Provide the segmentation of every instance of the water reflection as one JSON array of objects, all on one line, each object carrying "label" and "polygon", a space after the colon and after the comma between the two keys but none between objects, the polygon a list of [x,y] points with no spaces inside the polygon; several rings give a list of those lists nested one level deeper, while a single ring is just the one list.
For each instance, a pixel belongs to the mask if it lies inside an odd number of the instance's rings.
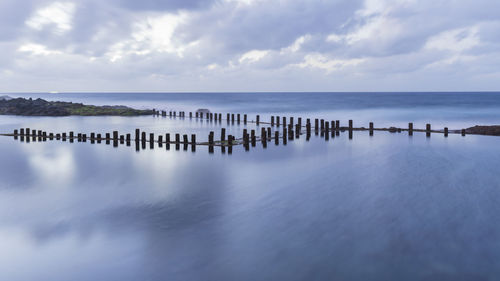
[{"label": "water reflection", "polygon": [[121,145],[114,149],[109,146],[86,143],[39,142],[27,144],[8,138],[0,138],[0,154],[13,160],[0,162],[0,175],[3,181],[0,191],[0,233],[2,252],[0,256],[0,280],[30,280],[34,278],[56,280],[87,280],[91,279],[122,280],[251,280],[259,279],[288,280],[320,279],[353,280],[387,280],[398,279],[403,280],[478,279],[490,279],[499,274],[500,228],[491,222],[499,219],[499,185],[497,175],[499,149],[495,138],[474,136],[425,139],[425,134],[414,135],[378,133],[373,138],[366,132],[354,132],[353,140],[343,133],[327,142],[320,136],[303,137],[279,146],[269,145],[264,149],[260,143],[247,154],[242,146],[234,147],[232,155],[179,150],[147,149],[134,153],[132,148]]}]

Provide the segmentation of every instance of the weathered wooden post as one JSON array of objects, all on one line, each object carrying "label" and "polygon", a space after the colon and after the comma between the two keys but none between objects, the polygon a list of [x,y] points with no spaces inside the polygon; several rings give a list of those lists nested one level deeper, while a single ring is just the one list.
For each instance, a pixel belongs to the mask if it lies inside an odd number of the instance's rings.
[{"label": "weathered wooden post", "polygon": [[283,145],[286,145],[287,143],[287,135],[288,137],[287,132],[287,127],[285,126],[283,126],[283,133],[282,131],[283,137]]},{"label": "weathered wooden post", "polygon": [[135,129],[135,141],[139,141],[140,137],[139,138],[140,134],[140,130],[139,129]]},{"label": "weathered wooden post", "polygon": [[244,128],[243,133],[243,142],[246,147],[249,143],[249,136],[246,128],[245,130]]},{"label": "weathered wooden post", "polygon": [[159,134],[158,137],[158,147],[160,147],[160,149],[163,145],[163,138],[162,134]]},{"label": "weathered wooden post", "polygon": [[95,140],[95,133],[93,132],[91,132],[90,136],[90,140],[93,141]]},{"label": "weathered wooden post", "polygon": [[52,140],[54,139],[54,134],[53,133],[49,133],[49,139]]},{"label": "weathered wooden post", "polygon": [[315,131],[316,135],[319,129],[319,119],[315,119]]},{"label": "weathered wooden post", "polygon": [[233,137],[232,135],[228,135],[228,154],[232,154]]},{"label": "weathered wooden post", "polygon": [[300,123],[297,123],[296,126],[296,130],[297,138],[299,137],[297,136],[301,134],[301,131],[302,127]]},{"label": "weathered wooden post", "polygon": [[431,124],[426,124],[426,137],[430,137],[431,135]]},{"label": "weathered wooden post", "polygon": [[191,137],[191,148],[192,152],[195,152],[196,148],[196,134],[192,134]]},{"label": "weathered wooden post", "polygon": [[466,131],[467,130],[463,129],[461,131],[461,136],[466,136]]},{"label": "weathered wooden post", "polygon": [[141,140],[142,142],[146,142],[146,132],[141,132]]},{"label": "weathered wooden post", "polygon": [[24,136],[25,132],[24,134],[24,128],[20,128],[20,130],[19,134],[22,136]]},{"label": "weathered wooden post", "polygon": [[267,137],[270,142],[272,136],[271,127],[267,127]]},{"label": "weathered wooden post", "polygon": [[189,118],[192,119],[193,115],[192,117],[192,112],[189,112]]},{"label": "weathered wooden post", "polygon": [[197,112],[195,112],[195,118],[199,118],[199,113]]},{"label": "weathered wooden post", "polygon": [[270,120],[271,126],[275,127],[274,126],[274,116],[271,116],[271,122]]},{"label": "weathered wooden post", "polygon": [[222,115],[223,114],[219,113],[219,123],[222,119]]},{"label": "weathered wooden post", "polygon": [[284,115],[282,118],[282,125],[285,127],[287,127],[286,119],[287,119]]},{"label": "weathered wooden post", "polygon": [[218,119],[218,115],[216,112],[214,115],[214,120],[217,121]]},{"label": "weathered wooden post", "polygon": [[74,133],[75,132],[71,131],[69,133],[69,142],[72,143],[74,142]]},{"label": "weathered wooden post", "polygon": [[118,131],[113,131],[113,140],[118,140]]},{"label": "weathered wooden post", "polygon": [[16,128],[13,132],[14,139],[17,140],[18,138],[19,133],[17,129]]},{"label": "weathered wooden post", "polygon": [[237,124],[240,124],[240,113],[238,113],[237,116]]},{"label": "weathered wooden post", "polygon": [[353,120],[349,120],[349,131],[352,131],[353,129]]},{"label": "weathered wooden post", "polygon": [[110,136],[110,133],[106,133],[105,138],[106,136],[106,144],[108,144],[109,146],[111,138]]},{"label": "weathered wooden post", "polygon": [[224,143],[226,136],[225,138],[226,134],[226,130],[225,128],[221,128],[221,143]]},{"label": "weathered wooden post", "polygon": [[227,115],[226,119],[229,124],[230,119],[230,115],[228,112]]},{"label": "weathered wooden post", "polygon": [[209,117],[210,121],[213,121],[213,113],[210,113]]},{"label": "weathered wooden post", "polygon": [[170,142],[171,144],[170,138],[170,134],[168,133],[166,133],[165,136],[166,150],[169,150],[170,148]]},{"label": "weathered wooden post", "polygon": [[176,111],[173,111],[173,116],[176,117],[178,117],[176,115]]},{"label": "weathered wooden post", "polygon": [[307,122],[309,123],[306,123],[306,134],[310,135],[311,133],[311,123]]},{"label": "weathered wooden post", "polygon": [[294,117],[290,117],[290,123],[293,127],[294,123]]},{"label": "weathered wooden post", "polygon": [[150,133],[149,142],[152,143],[154,142],[154,133]]},{"label": "weathered wooden post", "polygon": [[131,135],[132,134],[128,133],[126,135],[126,142],[130,142],[131,140]]},{"label": "weathered wooden post", "polygon": [[26,128],[26,135],[29,136],[30,136],[30,128]]},{"label": "weathered wooden post", "polygon": [[302,119],[300,116],[298,119],[298,124],[301,128],[302,126]]},{"label": "weathered wooden post", "polygon": [[[119,140],[120,140],[120,144],[124,144],[124,135],[120,135]],[[86,136],[84,133],[83,135],[84,143],[85,141]]]},{"label": "weathered wooden post", "polygon": [[321,119],[320,122],[320,128],[322,132],[325,130],[325,124],[324,119]]},{"label": "weathered wooden post", "polygon": [[444,136],[447,137],[448,137],[449,131],[447,127],[445,127],[444,130]]},{"label": "weathered wooden post", "polygon": [[409,123],[408,126],[408,134],[409,136],[413,136],[413,123]]},{"label": "weathered wooden post", "polygon": [[372,136],[373,136],[374,130],[374,124],[375,123],[371,122],[369,124],[369,135]]},{"label": "weathered wooden post", "polygon": [[256,125],[259,125],[260,123],[260,117],[258,114],[256,117]]},{"label": "weathered wooden post", "polygon": [[251,130],[251,137],[252,147],[255,147],[256,143],[256,139],[255,130]]},{"label": "weathered wooden post", "polygon": [[172,117],[172,111],[169,111],[169,117]]},{"label": "weathered wooden post", "polygon": [[263,126],[261,129],[261,140],[262,142],[266,142],[266,137],[267,135],[266,130]]},{"label": "weathered wooden post", "polygon": [[279,145],[279,131],[275,131],[275,137],[274,135],[275,145]]},{"label": "weathered wooden post", "polygon": [[280,116],[277,116],[276,119],[276,126],[279,127],[280,127]]},{"label": "weathered wooden post", "polygon": [[336,132],[338,132],[340,131],[340,120],[336,120],[335,122],[336,126],[335,124]]},{"label": "weathered wooden post", "polygon": [[187,145],[189,143],[188,140],[188,136],[189,135],[185,134],[183,136],[183,141],[184,145]]},{"label": "weathered wooden post", "polygon": [[[97,143],[100,144],[102,140],[102,135],[101,134],[97,134],[96,139],[97,139]],[[65,139],[65,135],[63,132],[63,136]]]},{"label": "weathered wooden post", "polygon": [[[86,134],[82,134],[82,141],[85,142],[86,142],[87,138],[87,135]],[[46,134],[44,131],[44,139]]]},{"label": "weathered wooden post", "polygon": [[62,134],[58,133],[56,135],[56,140],[60,140],[61,139],[61,135]]},{"label": "weathered wooden post", "polygon": [[178,144],[180,143],[180,134],[176,133],[175,136],[175,143]]},{"label": "weathered wooden post", "polygon": [[246,126],[247,123],[247,114],[244,114],[243,117],[243,121]]},{"label": "weathered wooden post", "polygon": [[325,122],[325,139],[328,140],[329,140],[329,122]]},{"label": "weathered wooden post", "polygon": [[214,133],[212,130],[209,134],[208,138],[208,142],[211,147],[214,143]]}]

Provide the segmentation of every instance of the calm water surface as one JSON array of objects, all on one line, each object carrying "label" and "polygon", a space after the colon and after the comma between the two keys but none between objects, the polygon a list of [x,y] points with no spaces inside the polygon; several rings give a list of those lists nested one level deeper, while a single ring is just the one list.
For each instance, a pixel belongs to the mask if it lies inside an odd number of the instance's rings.
[{"label": "calm water surface", "polygon": [[[303,137],[284,146],[271,144],[265,149],[258,145],[247,153],[240,147],[235,148],[232,155],[222,154],[218,148],[210,155],[205,147],[198,147],[196,152],[160,149],[135,151],[133,147],[50,141],[28,143],[0,136],[0,280],[497,280],[500,273],[500,190],[500,139],[495,137],[426,135],[417,133],[411,138],[405,134],[355,132],[352,141],[344,134],[328,141],[314,136],[308,141]],[[381,98],[365,102],[363,96],[352,97],[352,105],[334,105],[335,97],[324,98],[315,93],[311,99],[324,99],[322,104],[293,96],[292,108],[282,107],[271,94],[262,94],[253,101],[239,95],[215,94],[213,100],[205,96],[198,100],[190,95],[185,99],[163,95],[154,106],[168,110],[173,99],[177,110],[205,107],[218,111],[293,114],[297,116],[343,116],[352,109],[358,114],[352,119],[369,122],[394,124],[437,117],[460,128],[468,123],[499,123],[499,95],[482,93],[478,98],[450,99],[448,94],[439,94],[426,105],[419,102],[412,108],[405,99],[421,99],[407,94],[392,101],[386,97],[383,105],[362,105],[358,103],[380,103]],[[130,134],[137,126],[149,132],[196,133],[203,139],[212,129],[218,133],[220,125],[205,122],[153,117],[78,117],[42,118],[1,116],[0,132],[22,127],[54,131],[108,132],[115,129]],[[157,94],[147,94],[143,102],[135,94],[80,97],[76,94],[63,94],[66,101],[68,96],[97,104],[148,105]],[[242,125],[227,127],[230,132],[241,135]],[[241,101],[230,105],[222,96]],[[430,114],[424,119],[419,114],[421,109]]]}]

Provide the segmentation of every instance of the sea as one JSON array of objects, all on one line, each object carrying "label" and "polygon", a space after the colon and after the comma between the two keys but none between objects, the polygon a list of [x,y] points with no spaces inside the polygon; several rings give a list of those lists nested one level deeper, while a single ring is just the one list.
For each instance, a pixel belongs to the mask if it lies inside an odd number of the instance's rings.
[{"label": "sea", "polygon": [[[243,146],[234,146],[231,154],[216,146],[212,154],[206,146],[196,146],[196,151],[155,146],[137,150],[133,146],[61,141],[22,141],[0,135],[0,280],[111,280],[459,280],[499,280],[500,270],[500,137],[451,134],[446,138],[442,134],[402,133],[355,131],[351,139],[346,132],[329,139],[314,134],[276,145],[272,141],[265,147],[260,143],[246,151]],[[99,105],[124,105],[136,108],[192,112],[204,108],[217,113],[248,114],[248,119],[268,122],[271,116],[336,120],[345,126],[352,119],[355,127],[367,127],[370,121],[377,127],[407,127],[411,121],[415,128],[424,128],[429,122],[436,131],[448,126],[451,130],[480,125],[500,125],[500,93],[492,92],[288,93],[4,93],[12,97],[39,98]],[[0,116],[0,133],[10,133],[15,129],[28,128],[53,132],[106,133],[116,131],[133,134],[136,128],[155,134],[196,134],[199,141],[206,141],[211,131],[217,140],[223,127],[230,134],[241,136],[244,129],[259,131],[262,126],[194,119],[149,116],[129,117],[38,117]]]}]

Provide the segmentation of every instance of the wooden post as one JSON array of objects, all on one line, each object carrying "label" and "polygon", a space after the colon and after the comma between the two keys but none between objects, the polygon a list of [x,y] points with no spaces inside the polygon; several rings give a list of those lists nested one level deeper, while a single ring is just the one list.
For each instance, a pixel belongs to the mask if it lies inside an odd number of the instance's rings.
[{"label": "wooden post", "polygon": [[[86,142],[87,138],[87,135],[86,134],[82,134],[82,141],[85,142]],[[45,134],[46,134],[44,131],[44,136],[45,138]]]},{"label": "wooden post", "polygon": [[372,122],[371,122],[369,124],[369,130],[370,130],[369,132],[370,136],[373,136],[374,127],[374,123]]},{"label": "wooden post", "polygon": [[288,124],[288,129],[289,139],[292,140],[294,139],[293,125],[292,124]]},{"label": "wooden post", "polygon": [[352,131],[353,129],[353,120],[349,120],[349,131]]},{"label": "wooden post", "polygon": [[227,118],[226,119],[228,123],[230,120],[230,115],[231,114],[227,113]]},{"label": "wooden post", "polygon": [[232,135],[228,135],[228,154],[232,154],[232,145],[233,137]]},{"label": "wooden post", "polygon": [[466,131],[467,130],[463,129],[461,131],[461,136],[466,136]]},{"label": "wooden post", "polygon": [[146,142],[146,133],[145,132],[141,132],[141,140],[142,142]]},{"label": "wooden post", "polygon": [[444,136],[447,137],[448,137],[449,131],[447,127],[445,127],[444,130]]},{"label": "wooden post", "polygon": [[244,124],[247,124],[247,114],[244,114],[243,116],[243,120]]},{"label": "wooden post", "polygon": [[167,133],[165,135],[165,141],[167,145],[168,147],[170,143],[170,135],[171,134]]},{"label": "wooden post", "polygon": [[54,139],[54,134],[53,133],[49,133],[49,139],[52,140]]},{"label": "wooden post", "polygon": [[319,129],[319,119],[315,119],[315,132],[317,133]]},{"label": "wooden post", "polygon": [[127,133],[129,134],[126,134],[126,141],[129,142],[131,141],[131,134]]},{"label": "wooden post", "polygon": [[135,129],[135,141],[139,141],[140,130],[139,129]]},{"label": "wooden post", "polygon": [[322,132],[325,130],[325,124],[324,119],[321,119],[320,122],[320,128]]},{"label": "wooden post", "polygon": [[266,138],[267,134],[266,135],[266,130],[263,126],[261,129],[261,140],[262,142],[266,142]]},{"label": "wooden post", "polygon": [[194,152],[195,152],[196,148],[196,134],[192,134],[191,137],[191,151]]},{"label": "wooden post", "polygon": [[162,147],[163,141],[163,137],[160,133],[160,135],[158,135],[158,146],[161,147]]},{"label": "wooden post", "polygon": [[411,136],[413,135],[413,123],[409,123],[408,126],[408,135]]},{"label": "wooden post", "polygon": [[188,136],[189,135],[185,134],[183,136],[183,142],[186,146],[188,143]]},{"label": "wooden post", "polygon": [[256,139],[255,130],[251,130],[251,138],[252,146],[255,147],[256,143]]},{"label": "wooden post", "polygon": [[222,119],[222,115],[223,114],[219,113],[219,123]]},{"label": "wooden post", "polygon": [[311,134],[311,123],[306,123],[306,134],[309,135]]},{"label": "wooden post", "polygon": [[282,118],[282,123],[285,128],[287,126],[286,122],[286,118],[284,115]]},{"label": "wooden post", "polygon": [[268,140],[271,140],[272,135],[271,128],[272,127],[267,127],[267,136]]},{"label": "wooden post", "polygon": [[240,115],[238,112],[237,117],[237,123],[240,124]]},{"label": "wooden post", "polygon": [[209,145],[213,146],[212,145],[214,144],[214,133],[212,130],[209,134],[208,139]]},{"label": "wooden post", "polygon": [[[96,135],[97,143],[101,143],[102,137],[102,135],[100,134],[98,134]],[[63,133],[63,141],[65,138],[65,133]]]},{"label": "wooden post", "polygon": [[275,131],[275,137],[274,135],[275,145],[279,145],[279,131]]},{"label": "wooden post", "polygon": [[260,117],[258,114],[256,117],[256,125],[259,125],[260,123]]},{"label": "wooden post", "polygon": [[210,121],[214,120],[213,119],[213,113],[210,113],[209,116]]},{"label": "wooden post", "polygon": [[429,137],[431,136],[431,124],[426,124],[426,136]]},{"label": "wooden post", "polygon": [[276,123],[277,127],[280,127],[280,116],[277,116],[276,119]]},{"label": "wooden post", "polygon": [[302,126],[302,119],[300,116],[298,119],[298,124],[301,128]]},{"label": "wooden post", "polygon": [[23,136],[24,136],[25,132],[24,134],[24,128],[21,128],[20,131],[20,135]]},{"label": "wooden post", "polygon": [[226,130],[225,128],[221,128],[221,142],[224,142],[225,140]]},{"label": "wooden post", "polygon": [[189,118],[192,119],[193,115],[192,117],[192,112],[189,112]]},{"label": "wooden post", "polygon": [[176,133],[178,134],[175,134],[175,143],[178,144],[180,143],[180,134]]},{"label": "wooden post", "polygon": [[195,118],[199,118],[199,113],[197,112],[195,112]]},{"label": "wooden post", "polygon": [[293,127],[294,123],[294,117],[290,117],[290,123]]},{"label": "wooden post", "polygon": [[152,142],[150,143],[154,142],[154,133],[150,133],[149,142]]},{"label": "wooden post", "polygon": [[113,140],[118,140],[118,131],[113,131]]},{"label": "wooden post", "polygon": [[274,116],[271,116],[271,126],[274,126]]},{"label": "wooden post", "polygon": [[30,128],[26,128],[26,135],[29,136],[30,136]]},{"label": "wooden post", "polygon": [[17,129],[16,128],[13,132],[14,139],[17,140],[18,138],[19,133]]},{"label": "wooden post", "polygon": [[329,138],[329,122],[325,122],[325,139],[328,140]]},{"label": "wooden post", "polygon": [[287,130],[286,126],[283,126],[283,134],[282,132],[283,136],[283,144],[286,145],[287,141]]}]

